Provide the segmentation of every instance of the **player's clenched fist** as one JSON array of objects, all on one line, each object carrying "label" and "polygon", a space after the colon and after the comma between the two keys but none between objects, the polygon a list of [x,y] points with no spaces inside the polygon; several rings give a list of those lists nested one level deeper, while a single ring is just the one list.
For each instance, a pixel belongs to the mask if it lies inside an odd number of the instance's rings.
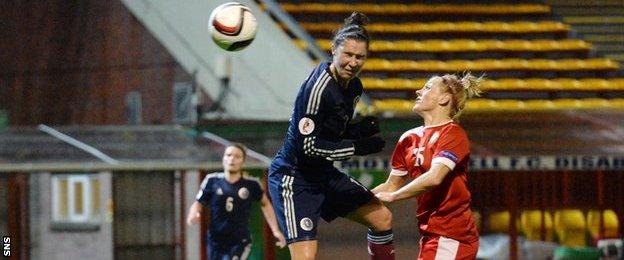
[{"label": "player's clenched fist", "polygon": [[381,200],[381,201],[386,202],[392,202],[396,200],[396,195],[392,192],[380,192],[375,195],[375,196]]},{"label": "player's clenched fist", "polygon": [[201,219],[201,213],[197,211],[193,210],[191,210],[187,216],[187,221],[186,221],[189,226],[199,223]]}]

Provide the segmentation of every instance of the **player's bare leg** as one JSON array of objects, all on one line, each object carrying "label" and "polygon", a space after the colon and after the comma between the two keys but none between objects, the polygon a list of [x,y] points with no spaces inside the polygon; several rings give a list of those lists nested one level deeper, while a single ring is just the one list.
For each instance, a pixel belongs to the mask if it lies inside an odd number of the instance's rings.
[{"label": "player's bare leg", "polygon": [[318,244],[316,240],[310,240],[306,241],[299,241],[288,245],[291,256],[291,260],[315,260],[316,256]]},{"label": "player's bare leg", "polygon": [[393,260],[395,255],[394,253],[392,224],[392,215],[389,209],[382,204],[379,200],[373,198],[370,202],[347,215],[346,218],[362,224],[369,227],[368,236],[368,249],[372,260]]}]

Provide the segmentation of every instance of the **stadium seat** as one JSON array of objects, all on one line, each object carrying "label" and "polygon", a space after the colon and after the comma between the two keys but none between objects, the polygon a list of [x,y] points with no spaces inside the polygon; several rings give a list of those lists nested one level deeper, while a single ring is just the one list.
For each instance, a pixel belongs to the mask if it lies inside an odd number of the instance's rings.
[{"label": "stadium seat", "polygon": [[510,218],[510,214],[509,211],[500,211],[496,212],[493,212],[489,214],[488,219],[488,230],[489,232],[500,233],[508,233],[509,229]]},{"label": "stadium seat", "polygon": [[549,212],[545,212],[538,210],[529,210],[522,212],[520,218],[521,228],[525,235],[528,240],[542,240],[542,214],[544,219],[545,241],[553,241],[553,223],[551,214]]},{"label": "stadium seat", "polygon": [[588,229],[592,238],[595,240],[605,238],[615,238],[619,237],[619,222],[618,217],[613,210],[608,209],[603,211],[603,217],[604,235],[600,237],[600,212],[597,210],[590,210],[587,215],[587,221]]},{"label": "stadium seat", "polygon": [[564,246],[568,246],[573,247],[577,246],[582,247],[587,245],[586,240],[586,223],[585,218],[582,211],[577,209],[565,209],[555,211],[554,221],[555,227],[555,231],[559,239],[559,243]]}]

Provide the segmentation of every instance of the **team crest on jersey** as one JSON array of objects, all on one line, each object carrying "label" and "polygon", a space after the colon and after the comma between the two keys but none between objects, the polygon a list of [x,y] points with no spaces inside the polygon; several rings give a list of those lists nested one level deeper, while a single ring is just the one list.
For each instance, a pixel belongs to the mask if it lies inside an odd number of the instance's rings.
[{"label": "team crest on jersey", "polygon": [[303,230],[308,231],[312,230],[314,226],[313,221],[309,218],[306,217],[306,218],[301,219],[300,224],[300,226]]},{"label": "team crest on jersey", "polygon": [[220,188],[218,188],[216,192],[217,195],[223,195],[223,190]]},{"label": "team crest on jersey", "polygon": [[435,143],[438,139],[440,135],[440,133],[436,131],[437,132],[434,132],[430,139],[428,143],[431,144]]},{"label": "team crest on jersey", "polygon": [[249,192],[247,188],[243,187],[238,190],[238,194],[241,199],[247,199],[249,196]]},{"label": "team crest on jersey", "polygon": [[314,121],[311,119],[306,117],[302,117],[298,124],[298,126],[299,132],[303,135],[308,135],[312,133],[314,131],[315,125]]}]

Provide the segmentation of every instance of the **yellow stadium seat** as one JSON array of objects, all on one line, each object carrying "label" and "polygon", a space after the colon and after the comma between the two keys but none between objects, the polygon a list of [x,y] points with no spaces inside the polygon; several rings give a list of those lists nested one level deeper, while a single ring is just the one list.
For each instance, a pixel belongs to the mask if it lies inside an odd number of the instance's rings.
[{"label": "yellow stadium seat", "polygon": [[591,59],[583,60],[584,64],[583,63],[584,68],[583,69],[591,70],[603,69],[608,68],[606,69],[611,69],[615,70],[619,68],[619,64],[613,60],[607,59],[597,58],[593,58],[595,59]]},{"label": "yellow stadium seat", "polygon": [[575,79],[567,78],[558,78],[552,80],[555,84],[557,86],[556,89],[559,90],[577,90],[582,88],[583,87],[579,81]]},{"label": "yellow stadium seat", "polygon": [[545,241],[553,241],[553,222],[551,214],[549,212],[545,212],[538,210],[530,210],[522,212],[520,218],[521,228],[525,235],[527,239],[532,240],[542,240],[542,214],[544,219]]},{"label": "yellow stadium seat", "polygon": [[504,48],[507,50],[521,51],[525,51],[531,49],[531,45],[532,46],[530,42],[525,40],[509,40],[505,42]]},{"label": "yellow stadium seat", "polygon": [[616,78],[618,79],[613,79],[609,80],[609,83],[608,88],[611,89],[615,89],[620,90],[624,89],[624,78]]},{"label": "yellow stadium seat", "polygon": [[557,89],[560,87],[552,81],[547,79],[535,78],[529,78],[524,80],[526,85],[531,89],[542,90],[550,90]]},{"label": "yellow stadium seat", "polygon": [[554,105],[558,108],[561,109],[576,109],[580,107],[580,101],[576,99],[556,99],[558,100],[553,100]]},{"label": "yellow stadium seat", "polygon": [[496,102],[494,100],[484,99],[473,99],[466,103],[466,109],[468,110],[481,111],[494,109],[495,107]]},{"label": "yellow stadium seat", "polygon": [[574,247],[575,246],[586,246],[586,223],[585,218],[582,211],[577,209],[565,209],[561,210],[555,211],[554,221],[555,227],[555,231],[559,239],[559,242],[561,245]]},{"label": "yellow stadium seat", "polygon": [[510,215],[509,211],[497,211],[499,212],[494,212],[489,214],[488,221],[488,229],[490,232],[501,233],[506,233],[509,231]]},{"label": "yellow stadium seat", "polygon": [[603,236],[600,236],[600,212],[597,210],[590,210],[587,215],[587,221],[588,229],[592,238],[596,239],[601,238],[616,238],[620,236],[619,231],[619,220],[617,214],[612,210],[608,209],[603,211],[603,222],[604,232]]},{"label": "yellow stadium seat", "polygon": [[582,79],[582,84],[586,89],[591,90],[601,90],[608,89],[609,87],[609,81],[604,79],[586,78],[588,79]]},{"label": "yellow stadium seat", "polygon": [[532,69],[537,70],[549,71],[551,70],[558,69],[557,62],[553,60],[543,59],[534,59],[532,60],[531,61],[531,65]]},{"label": "yellow stadium seat", "polygon": [[558,107],[557,107],[553,101],[549,100],[526,100],[528,101],[524,101],[525,107],[528,110],[552,110],[560,108]]}]

